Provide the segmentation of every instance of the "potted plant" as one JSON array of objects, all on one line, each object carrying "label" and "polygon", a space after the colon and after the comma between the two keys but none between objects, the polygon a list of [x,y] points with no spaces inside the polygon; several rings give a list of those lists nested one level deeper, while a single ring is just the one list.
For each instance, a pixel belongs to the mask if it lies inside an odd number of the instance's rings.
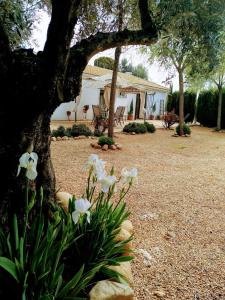
[{"label": "potted plant", "polygon": [[130,108],[128,112],[128,120],[133,120],[133,101],[132,99],[130,106]]},{"label": "potted plant", "polygon": [[66,111],[67,116],[68,120],[69,121],[70,121],[71,111]]}]

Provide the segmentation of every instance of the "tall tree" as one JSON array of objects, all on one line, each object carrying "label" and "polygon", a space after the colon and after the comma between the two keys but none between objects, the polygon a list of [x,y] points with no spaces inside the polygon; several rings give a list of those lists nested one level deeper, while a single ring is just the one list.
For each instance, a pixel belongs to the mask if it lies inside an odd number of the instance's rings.
[{"label": "tall tree", "polygon": [[[124,45],[147,44],[152,44],[157,41],[158,33],[150,10],[148,6],[148,0],[141,0],[135,1],[140,15],[140,28],[126,29],[118,33],[109,27],[101,31],[94,29],[87,33],[84,29],[81,34],[77,31],[74,39],[74,30],[75,26],[82,28],[84,12],[88,15],[89,7],[94,6],[100,8],[104,2],[110,3],[111,1],[52,0],[51,18],[48,29],[46,42],[43,50],[36,55],[29,49],[15,49],[10,42],[8,30],[0,18],[0,86],[2,100],[0,110],[0,149],[1,181],[0,216],[2,221],[3,211],[8,211],[11,205],[20,205],[20,200],[15,197],[14,193],[18,185],[16,177],[18,161],[20,156],[31,143],[34,147],[34,151],[39,154],[38,167],[38,177],[37,186],[43,186],[47,198],[53,198],[55,189],[55,177],[50,156],[50,119],[53,112],[62,102],[71,101],[79,94],[81,85],[82,73],[91,57],[103,50]],[[110,13],[104,17],[107,25],[113,19]],[[96,15],[102,14],[102,10],[96,9]],[[72,40],[74,43],[71,47]]]},{"label": "tall tree", "polygon": [[[118,73],[119,61],[121,53],[121,48],[120,46],[115,49],[115,55],[113,69],[111,87],[110,98],[109,113],[108,132],[108,137],[109,137],[113,138],[114,132],[114,117],[115,105],[116,93],[117,77]],[[122,31],[123,21],[123,17],[124,13],[123,8],[123,0],[119,0],[118,3],[118,32]]]},{"label": "tall tree", "polygon": [[196,1],[186,0],[177,0],[175,5],[170,5],[168,1],[161,1],[157,8],[164,15],[162,22],[166,25],[166,29],[161,31],[161,37],[156,46],[150,49],[150,56],[151,60],[156,59],[162,64],[168,67],[174,67],[179,76],[179,92],[180,96],[179,103],[179,115],[180,135],[183,135],[184,111],[184,79],[185,71],[188,65],[194,65],[197,58],[201,58],[202,62],[207,60],[209,56],[213,55],[212,51],[217,43],[217,36],[223,25],[225,12],[224,3],[216,0],[207,1],[205,0]]},{"label": "tall tree", "polygon": [[140,78],[148,80],[148,72],[146,68],[141,64],[136,65],[138,66],[133,67],[132,74],[133,75]]}]

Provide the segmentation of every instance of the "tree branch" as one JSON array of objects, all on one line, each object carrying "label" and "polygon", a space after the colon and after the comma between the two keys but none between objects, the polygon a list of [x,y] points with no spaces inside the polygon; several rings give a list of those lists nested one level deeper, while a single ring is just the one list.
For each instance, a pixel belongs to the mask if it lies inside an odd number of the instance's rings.
[{"label": "tree branch", "polygon": [[45,78],[49,80],[45,83],[50,85],[54,82],[56,82],[57,93],[60,99],[61,91],[63,84],[66,71],[68,56],[69,58],[70,45],[74,32],[74,27],[77,22],[78,16],[77,18],[78,12],[81,0],[52,0],[52,14],[50,23],[48,28],[47,39],[44,47],[43,56]]},{"label": "tree branch", "polygon": [[[69,68],[67,74],[67,79],[66,81],[67,85],[65,88],[67,91],[65,95],[67,99],[73,100],[74,97],[79,90],[80,84],[78,77],[81,81],[81,77],[82,73],[91,57],[98,53],[111,48],[130,45],[150,45],[156,42],[158,38],[158,32],[152,18],[151,13],[148,8],[148,0],[139,0],[139,7],[141,16],[141,20],[143,28],[142,30],[133,31],[125,29],[125,30],[119,32],[115,32],[107,33],[99,32],[87,38],[82,40],[71,48],[70,55],[69,64]],[[74,94],[72,91],[74,88]],[[70,91],[68,94],[68,90]]]}]

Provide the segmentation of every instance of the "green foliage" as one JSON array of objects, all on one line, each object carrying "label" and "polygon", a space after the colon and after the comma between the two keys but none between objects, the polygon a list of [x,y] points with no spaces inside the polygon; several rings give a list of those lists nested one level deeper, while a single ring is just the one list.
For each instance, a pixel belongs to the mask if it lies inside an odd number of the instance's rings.
[{"label": "green foliage", "polygon": [[84,124],[75,124],[71,127],[73,128],[66,128],[63,126],[59,126],[58,129],[52,131],[51,135],[54,137],[61,137],[65,136],[70,137],[72,136],[75,137],[83,135],[85,136],[89,136],[93,135],[92,131]]},{"label": "green foliage", "polygon": [[95,66],[96,66],[107,69],[113,70],[114,63],[114,59],[113,59],[109,57],[100,57],[96,59],[95,58],[94,65]]},{"label": "green foliage", "polygon": [[22,1],[18,0],[0,0],[0,23],[3,24],[5,30],[9,38],[10,44],[12,48],[20,46],[27,42],[31,34],[33,22],[38,19],[37,10],[42,8],[51,1],[27,0]]},{"label": "green foliage", "polygon": [[122,73],[131,72],[134,76],[148,80],[148,72],[145,66],[141,64],[136,65],[138,66],[134,66],[130,63],[128,63],[128,61],[125,57],[121,62],[121,63],[119,67],[119,71],[124,72]]},{"label": "green foliage", "polygon": [[154,125],[155,124],[151,124],[147,122],[144,122],[145,127],[146,125],[147,132],[152,133],[153,133],[157,130],[156,129]]},{"label": "green foliage", "polygon": [[130,108],[128,112],[128,115],[133,115],[133,98],[130,104]]},{"label": "green foliage", "polygon": [[132,74],[133,75],[140,78],[148,80],[148,72],[146,68],[141,64],[136,65],[138,66],[133,67]]},{"label": "green foliage", "polygon": [[52,131],[52,136],[55,137],[61,137],[66,136],[66,128],[63,126],[59,126],[58,129]]},{"label": "green foliage", "polygon": [[110,137],[104,136],[100,136],[98,140],[98,144],[102,146],[106,144],[109,145],[109,146],[114,144],[115,143],[113,139]]},{"label": "green foliage", "polygon": [[[191,130],[189,126],[185,124],[183,124],[183,132],[186,136],[186,134],[189,135],[191,134]],[[179,136],[180,132],[180,128],[179,124],[176,128],[176,132]]]},{"label": "green foliage", "polygon": [[[6,298],[10,295],[11,297],[23,299],[61,299],[67,296],[71,293],[75,296],[79,294],[81,290],[85,288],[85,280],[87,280],[87,274],[85,274],[83,265],[79,270],[74,270],[73,274],[65,282],[65,268],[63,254],[73,240],[80,237],[74,236],[75,230],[75,226],[70,215],[66,215],[61,208],[56,205],[50,211],[52,217],[50,221],[46,216],[43,207],[43,191],[37,196],[34,192],[30,192],[27,185],[26,191],[25,204],[25,214],[24,219],[19,220],[16,214],[13,215],[12,225],[9,233],[5,238],[6,246],[1,243],[0,245],[2,256],[0,257],[1,297]],[[12,277],[3,276],[3,268]],[[5,286],[6,282],[10,285],[11,291]]]},{"label": "green foliage", "polygon": [[74,124],[72,127],[71,132],[71,136],[75,137],[78,136],[84,135],[85,136],[89,136],[93,135],[93,134],[89,127],[88,127],[84,124]]},{"label": "green foliage", "polygon": [[133,122],[130,123],[124,126],[123,131],[123,132],[132,133],[130,132],[135,132],[137,134],[145,133],[147,132],[147,128],[146,128],[145,124],[144,124]]},{"label": "green foliage", "polygon": [[44,204],[43,191],[37,194],[29,189],[29,181],[26,180],[24,218],[19,219],[14,213],[8,235],[0,229],[0,295],[2,299],[16,299],[39,300],[86,299],[91,287],[99,280],[113,278],[119,282],[123,282],[124,278],[118,272],[107,269],[112,265],[118,265],[122,262],[129,261],[133,258],[127,249],[127,244],[132,240],[132,236],[125,241],[116,241],[116,237],[120,230],[121,224],[129,215],[124,198],[129,191],[136,175],[133,175],[123,178],[122,186],[117,194],[119,198],[116,202],[111,201],[115,191],[116,180],[113,166],[109,176],[115,180],[109,185],[107,190],[96,191],[97,184],[107,175],[101,160],[97,159],[95,154],[93,159],[89,158],[89,164],[87,187],[82,199],[78,201],[89,201],[88,211],[90,219],[86,217],[87,211],[75,220],[73,214],[79,212],[76,203],[77,199],[73,197],[69,201],[68,212],[66,212],[55,203],[51,203],[47,212]]},{"label": "green foliage", "polygon": [[[185,119],[185,122],[193,122],[195,114],[196,104],[196,94],[192,92],[188,92],[188,91],[184,93],[184,115],[185,117],[188,113],[189,115],[187,119]],[[174,92],[173,94],[169,94],[166,106],[166,110],[169,112],[171,112],[173,110],[175,110],[175,114],[179,115],[179,92]]]},{"label": "green foliage", "polygon": [[[207,90],[209,91],[204,91],[200,93],[198,101],[197,112],[197,121],[204,126],[211,127],[216,127],[217,125],[217,120],[218,100],[218,91],[214,90]],[[222,107],[221,124],[221,128],[225,129],[225,90],[223,90]]]}]

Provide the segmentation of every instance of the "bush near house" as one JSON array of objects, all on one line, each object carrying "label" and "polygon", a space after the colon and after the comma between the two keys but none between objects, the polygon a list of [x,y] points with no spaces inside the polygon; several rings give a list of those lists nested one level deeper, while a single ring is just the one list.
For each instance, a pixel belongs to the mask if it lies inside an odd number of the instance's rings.
[{"label": "bush near house", "polygon": [[130,123],[124,126],[123,131],[124,132],[130,133],[133,132],[137,134],[144,133],[148,132],[147,131],[147,129],[145,125],[140,123],[139,123],[134,122]]},{"label": "bush near house", "polygon": [[157,130],[156,129],[154,125],[155,124],[151,124],[147,122],[144,123],[144,124],[146,127],[147,128],[147,132],[152,133],[153,133]]},{"label": "bush near house", "polygon": [[91,130],[84,124],[75,124],[71,127],[73,128],[66,128],[63,126],[59,126],[58,129],[52,131],[52,136],[55,137],[61,137],[65,136],[72,137],[70,136],[75,137],[83,135],[86,136],[92,136],[93,134]]},{"label": "bush near house", "polygon": [[54,137],[61,137],[66,136],[66,130],[64,126],[59,126],[57,129],[52,131],[51,135]]},{"label": "bush near house", "polygon": [[[186,120],[184,121],[187,122],[193,122],[195,113],[196,98],[196,94],[188,91],[184,93],[184,116],[188,114],[189,113],[190,114]],[[174,108],[176,114],[179,115],[179,92],[175,92],[172,94],[168,95],[168,98],[166,106],[166,110],[169,112],[171,112]]]},{"label": "bush near house", "polygon": [[124,132],[131,133],[133,132],[137,134],[142,134],[147,132],[151,133],[155,132],[156,129],[154,125],[147,122],[143,123],[139,123],[133,122],[124,126],[123,131]]},{"label": "bush near house", "polygon": [[[217,120],[218,100],[218,91],[214,90],[206,90],[208,91],[203,91],[199,96],[197,108],[197,120],[201,125],[209,127],[216,127],[217,125]],[[221,121],[221,128],[225,129],[225,90],[223,90],[222,110]]]}]

